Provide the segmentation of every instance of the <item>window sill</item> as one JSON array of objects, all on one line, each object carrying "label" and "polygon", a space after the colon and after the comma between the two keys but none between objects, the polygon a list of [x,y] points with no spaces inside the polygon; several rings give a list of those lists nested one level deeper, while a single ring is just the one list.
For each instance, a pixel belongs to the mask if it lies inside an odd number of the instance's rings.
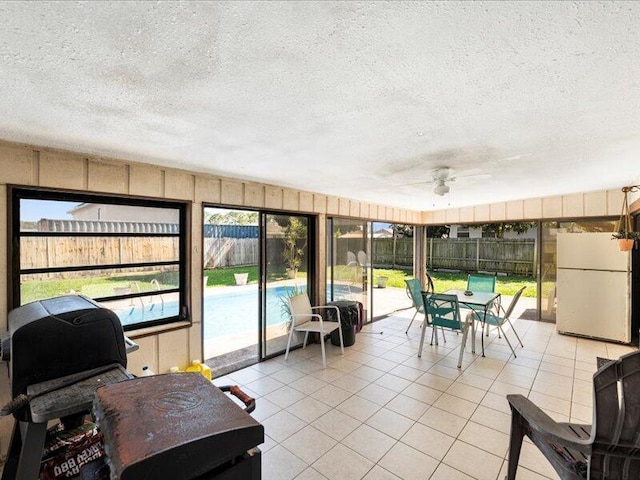
[{"label": "window sill", "polygon": [[125,335],[133,340],[145,337],[182,329],[191,327],[193,323],[186,321],[173,322],[174,323],[149,327],[126,331]]}]

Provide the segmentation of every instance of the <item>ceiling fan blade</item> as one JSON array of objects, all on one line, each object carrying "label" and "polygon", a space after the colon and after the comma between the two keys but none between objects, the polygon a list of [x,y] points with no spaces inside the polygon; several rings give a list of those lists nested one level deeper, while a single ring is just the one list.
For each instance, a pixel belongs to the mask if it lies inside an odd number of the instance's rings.
[{"label": "ceiling fan blade", "polygon": [[428,181],[423,181],[411,183],[403,184],[399,186],[408,186],[427,185],[432,185],[434,182],[431,180],[426,180]]},{"label": "ceiling fan blade", "polygon": [[466,181],[477,181],[486,180],[492,178],[493,175],[489,174],[472,174],[470,175],[461,175],[457,176],[454,178],[449,179],[449,181],[454,181],[454,180],[458,179]]}]

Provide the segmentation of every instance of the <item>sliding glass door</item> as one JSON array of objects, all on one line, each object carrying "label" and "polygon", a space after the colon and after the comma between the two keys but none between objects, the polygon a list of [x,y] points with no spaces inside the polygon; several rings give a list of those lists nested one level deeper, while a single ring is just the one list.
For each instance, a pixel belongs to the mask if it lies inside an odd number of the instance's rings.
[{"label": "sliding glass door", "polygon": [[222,369],[222,373],[246,365],[254,363],[258,360],[260,304],[260,213],[255,211],[226,209],[206,207],[204,211],[203,240],[203,345],[204,357],[211,365]]},{"label": "sliding glass door", "polygon": [[[266,214],[264,218],[265,231],[264,252],[264,311],[262,327],[262,356],[266,357],[283,351],[286,347],[290,326],[290,319],[288,307],[288,298],[292,295],[308,292],[310,271],[309,252],[309,232],[310,222],[308,218],[303,216]],[[301,345],[304,335],[294,334],[291,347]]]},{"label": "sliding glass door", "polygon": [[[278,215],[259,211],[205,207],[204,212],[203,239],[203,322],[204,356],[220,374],[256,362],[261,359],[285,351],[290,325],[286,300],[291,294],[308,291],[310,270],[310,217],[297,215]],[[300,339],[295,337],[293,346],[300,344]]]},{"label": "sliding glass door", "polygon": [[583,219],[574,221],[549,221],[541,222],[541,249],[540,258],[541,265],[539,307],[541,321],[556,322],[556,308],[557,304],[556,297],[557,251],[557,233],[573,233],[578,234],[588,232],[613,232],[616,227],[616,219]]},{"label": "sliding glass door", "polygon": [[372,226],[371,242],[372,250],[372,269],[373,280],[371,292],[372,302],[372,317],[376,318],[388,316],[398,311],[410,308],[413,303],[406,293],[406,285],[404,280],[413,277],[414,254],[413,234],[415,229],[409,225],[399,225],[374,222]]},{"label": "sliding glass door", "polygon": [[370,287],[372,278],[371,249],[370,233],[371,227],[370,222],[341,218],[329,218],[327,226],[327,301],[350,300],[361,302],[364,309],[364,321],[370,321]]}]

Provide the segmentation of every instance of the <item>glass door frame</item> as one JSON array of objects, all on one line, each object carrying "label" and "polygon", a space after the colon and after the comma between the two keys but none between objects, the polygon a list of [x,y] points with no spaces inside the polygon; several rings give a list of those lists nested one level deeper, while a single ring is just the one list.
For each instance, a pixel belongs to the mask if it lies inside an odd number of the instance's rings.
[{"label": "glass door frame", "polygon": [[[336,220],[340,221],[349,222],[362,226],[363,238],[360,245],[367,256],[369,264],[366,268],[365,273],[362,277],[362,295],[365,297],[363,303],[364,314],[365,318],[363,320],[364,324],[371,323],[374,319],[372,315],[373,302],[372,293],[373,269],[371,264],[373,225],[374,222],[370,220],[345,217],[335,215],[326,217],[326,263],[323,268],[329,268],[330,274],[327,276],[325,290],[327,293],[327,302],[337,300],[335,289],[335,268],[338,264],[335,255],[337,248],[334,233]],[[360,263],[356,256],[356,262]]]},{"label": "glass door frame", "polygon": [[[604,216],[588,217],[553,218],[538,220],[537,223],[538,232],[537,239],[538,248],[536,250],[537,260],[536,264],[537,270],[537,287],[538,291],[537,300],[537,321],[556,324],[555,310],[552,318],[542,318],[543,310],[542,311],[543,294],[543,266],[544,262],[543,225],[555,222],[559,224],[563,223],[602,222],[616,221],[618,217],[609,215]],[[555,260],[557,269],[557,257]]]},{"label": "glass door frame", "polygon": [[[259,248],[260,252],[259,267],[259,296],[260,300],[259,311],[259,328],[258,357],[260,362],[280,355],[284,353],[285,349],[270,353],[266,353],[267,345],[267,297],[266,293],[268,281],[267,277],[268,271],[268,264],[267,245],[268,237],[266,223],[268,216],[286,216],[301,217],[307,219],[307,265],[306,288],[307,293],[311,302],[315,298],[316,286],[314,280],[316,278],[315,269],[317,255],[316,248],[316,233],[317,217],[313,215],[295,212],[263,210],[259,210],[259,239],[260,243]],[[299,347],[291,345],[293,350]]]},{"label": "glass door frame", "polygon": [[[285,349],[265,355],[266,347],[266,316],[267,254],[267,235],[266,220],[268,215],[304,217],[307,221],[307,257],[308,261],[306,287],[311,301],[315,298],[316,286],[314,282],[316,274],[317,245],[316,241],[317,223],[318,219],[316,215],[297,212],[267,210],[258,208],[233,206],[213,203],[202,203],[202,224],[201,239],[204,240],[204,217],[205,209],[222,209],[236,211],[254,212],[258,214],[258,248],[259,252],[258,267],[258,314],[256,319],[257,323],[256,360],[260,362],[281,355]],[[204,290],[201,295],[201,348],[204,355],[204,331],[205,327],[204,296]],[[204,272],[204,247],[202,249],[202,272]]]}]

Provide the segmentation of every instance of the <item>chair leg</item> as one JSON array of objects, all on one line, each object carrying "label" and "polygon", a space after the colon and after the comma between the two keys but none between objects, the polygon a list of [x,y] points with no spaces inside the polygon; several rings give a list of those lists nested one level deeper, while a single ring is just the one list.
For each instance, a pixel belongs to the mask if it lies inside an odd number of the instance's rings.
[{"label": "chair leg", "polygon": [[417,314],[419,313],[417,309],[409,324],[405,332],[405,334],[407,334]]},{"label": "chair leg", "polygon": [[520,343],[521,347],[525,347],[524,346],[519,336],[513,326],[509,318],[506,319],[509,324],[511,329],[514,333],[517,338],[519,343]]},{"label": "chair leg", "polygon": [[512,418],[510,436],[508,467],[506,480],[516,480],[516,473],[519,461],[524,434],[524,431],[520,415],[512,410]]},{"label": "chair leg", "polygon": [[471,329],[472,337],[472,341],[471,352],[475,354],[476,329],[476,324],[474,316],[475,314],[472,312],[468,314],[466,318],[466,322],[470,325]]},{"label": "chair leg", "polygon": [[461,368],[463,355],[467,337],[469,327],[467,323],[464,328],[462,341],[460,349],[459,359],[458,363],[457,368]]},{"label": "chair leg", "polygon": [[303,349],[306,348],[307,341],[308,339],[309,331],[306,331],[305,334],[303,345]]},{"label": "chair leg", "polygon": [[443,327],[441,327],[441,331],[443,339],[443,341],[446,345],[446,340],[445,333]]},{"label": "chair leg", "polygon": [[323,363],[323,367],[326,368],[326,364],[325,345],[324,336],[321,331],[320,334],[320,340],[322,356]]},{"label": "chair leg", "polygon": [[289,352],[292,339],[292,334],[293,336],[294,328],[292,324],[290,331],[286,349],[285,357],[285,361],[287,360]]},{"label": "chair leg", "polygon": [[[419,346],[418,357],[421,357],[424,343],[424,339],[426,330],[426,324],[423,324],[423,328],[422,328],[420,345]],[[433,329],[432,331],[432,337],[433,335]]]},{"label": "chair leg", "polygon": [[338,328],[339,334],[341,351],[341,355],[345,356],[344,355],[344,351],[343,336],[342,327]]},{"label": "chair leg", "polygon": [[517,356],[508,338],[504,332],[502,328],[502,326],[498,325],[498,330],[500,334],[501,331],[503,335],[515,358],[517,358]]},{"label": "chair leg", "polygon": [[472,332],[473,338],[472,349],[472,353],[476,354],[476,344],[477,326],[475,318],[473,319],[472,320]]}]

